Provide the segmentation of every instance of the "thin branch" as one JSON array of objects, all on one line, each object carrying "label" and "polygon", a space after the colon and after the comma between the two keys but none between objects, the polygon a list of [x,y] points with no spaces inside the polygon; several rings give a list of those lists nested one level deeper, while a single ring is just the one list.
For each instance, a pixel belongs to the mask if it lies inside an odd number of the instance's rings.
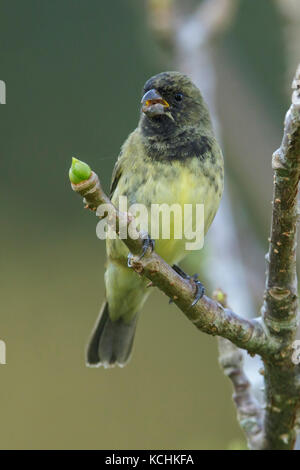
[{"label": "thin branch", "polygon": [[266,408],[265,427],[267,448],[278,449],[293,449],[296,435],[295,426],[297,410],[300,405],[300,395],[298,369],[292,362],[291,358],[293,351],[292,347],[296,334],[298,319],[297,281],[296,266],[297,222],[297,208],[298,186],[300,175],[300,67],[299,65],[293,84],[292,104],[285,118],[284,134],[281,147],[274,153],[272,163],[274,174],[273,208],[272,217],[271,234],[267,259],[267,272],[265,298],[262,310],[263,320],[270,335],[280,341],[282,345],[280,352],[273,357],[265,360]]},{"label": "thin branch", "polygon": [[[300,4],[299,0],[275,0],[279,10],[282,14],[283,24],[282,28],[283,32],[284,46],[285,48],[284,55],[286,66],[287,71],[286,76],[290,79],[298,63],[299,59],[300,28]],[[285,90],[288,92],[290,90]]]},{"label": "thin branch", "polygon": [[[253,450],[261,449],[263,446],[264,435],[263,426],[263,410],[261,406],[254,397],[251,389],[251,385],[244,371],[243,356],[242,351],[231,342],[224,338],[218,338],[219,354],[219,362],[225,375],[231,380],[234,390],[233,399],[236,405],[238,421],[246,436],[248,447]],[[213,293],[213,298],[217,300],[225,307],[227,307],[227,299],[225,294],[219,289]]]},{"label": "thin branch", "polygon": [[240,426],[245,433],[249,449],[254,450],[260,450],[263,446],[264,433],[263,430],[263,414],[260,405],[253,395],[251,389],[251,385],[244,371],[243,356],[242,351],[231,342],[224,338],[218,338],[219,356],[219,362],[225,375],[231,380],[234,391],[233,398],[237,411],[237,416]]},{"label": "thin branch", "polygon": [[[194,325],[200,330],[211,335],[217,335],[227,338],[239,347],[245,349],[252,354],[259,354],[266,357],[272,355],[277,349],[278,345],[267,336],[259,320],[249,320],[238,315],[205,295],[195,306],[191,307],[195,295],[196,287],[194,282],[182,278],[160,257],[149,249],[143,258],[139,258],[142,252],[145,233],[139,233],[136,240],[129,237],[122,240],[132,254],[131,266],[138,274],[146,277],[170,298],[172,298],[174,302]],[[128,227],[134,220],[132,216],[118,211],[103,191],[97,176],[93,171],[91,177],[79,184],[72,184],[73,190],[83,196],[88,207],[95,211],[101,203],[108,205],[110,209],[107,222],[118,235],[120,225]]]}]

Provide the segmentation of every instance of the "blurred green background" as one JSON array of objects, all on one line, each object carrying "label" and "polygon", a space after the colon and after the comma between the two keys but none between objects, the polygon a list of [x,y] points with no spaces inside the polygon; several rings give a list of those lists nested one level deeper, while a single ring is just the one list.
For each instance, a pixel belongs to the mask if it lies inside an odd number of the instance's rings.
[{"label": "blurred green background", "polygon": [[[67,175],[72,155],[84,160],[99,173],[105,189],[109,184],[111,172],[122,142],[137,125],[141,88],[148,77],[170,67],[171,59],[155,40],[147,25],[144,1],[118,0],[110,2],[95,0],[0,0],[0,78],[7,84],[7,104],[0,106],[2,176],[1,181],[1,297],[0,338],[7,344],[7,365],[0,365],[0,448],[5,449],[64,449],[151,449],[217,449],[243,445],[243,436],[237,424],[231,397],[231,386],[218,367],[216,339],[198,332],[166,297],[155,291],[147,304],[139,323],[132,360],[126,368],[113,370],[87,369],[84,362],[84,348],[104,296],[103,281],[105,256],[104,243],[95,238],[96,218],[82,210],[82,200],[71,191]],[[272,177],[270,169],[271,154],[280,143],[282,122],[288,101],[286,91],[290,78],[286,61],[284,21],[274,2],[267,0],[241,0],[238,15],[219,47],[219,72],[222,82],[219,97],[220,116],[223,125],[227,178],[235,200],[240,202],[242,215],[254,226],[258,243],[265,249],[268,232]],[[263,280],[264,262],[262,257],[255,266]]]}]

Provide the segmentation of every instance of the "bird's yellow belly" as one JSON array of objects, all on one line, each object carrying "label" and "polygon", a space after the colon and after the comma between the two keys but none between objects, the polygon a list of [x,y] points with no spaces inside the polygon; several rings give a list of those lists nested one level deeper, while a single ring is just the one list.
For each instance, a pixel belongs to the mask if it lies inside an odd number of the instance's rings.
[{"label": "bird's yellow belly", "polygon": [[[131,205],[136,203],[143,204],[147,210],[144,214],[137,213],[141,229],[148,232],[155,241],[155,251],[170,264],[177,263],[191,250],[186,247],[192,240],[186,236],[191,237],[190,233],[202,230],[202,239],[213,219],[219,204],[219,197],[214,188],[210,183],[209,178],[187,166],[173,164],[173,174],[171,179],[169,171],[164,174],[164,167],[148,169],[141,184],[133,190],[130,179],[128,189],[123,187],[122,195],[126,194],[128,198],[129,211]],[[119,240],[108,244],[108,250],[114,258],[114,251],[118,258],[128,253],[123,244],[121,248]],[[196,206],[203,205],[203,225],[201,226],[202,209]],[[117,203],[118,192],[114,194],[114,203]],[[192,249],[199,249],[199,244],[194,244]],[[163,215],[158,216],[159,209]],[[159,227],[156,226],[159,219]],[[187,212],[185,221],[185,210]]]},{"label": "bird's yellow belly", "polygon": [[[160,221],[162,225],[159,238],[156,242],[156,251],[161,256],[169,263],[178,263],[189,251],[188,246],[193,249],[198,249],[202,246],[203,238],[214,216],[218,206],[215,193],[209,186],[207,179],[198,175],[194,175],[188,168],[180,171],[175,183],[171,185],[166,181],[163,189],[161,188],[158,204],[164,203],[168,204],[169,208],[173,208],[168,218],[168,212],[162,216]],[[164,221],[166,226],[170,223],[170,234],[164,234]],[[192,240],[196,240],[196,233],[200,243],[191,244]]]}]

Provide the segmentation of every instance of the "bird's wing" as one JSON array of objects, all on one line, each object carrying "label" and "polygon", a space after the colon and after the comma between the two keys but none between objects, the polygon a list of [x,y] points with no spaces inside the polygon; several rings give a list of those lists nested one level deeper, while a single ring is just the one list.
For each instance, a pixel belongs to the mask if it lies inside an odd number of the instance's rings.
[{"label": "bird's wing", "polygon": [[113,170],[111,183],[110,190],[110,198],[112,197],[114,192],[116,188],[120,178],[122,174],[123,169],[122,168],[121,159],[119,158],[116,163]]},{"label": "bird's wing", "polygon": [[123,169],[128,168],[131,164],[132,158],[131,156],[135,148],[140,145],[140,135],[138,127],[130,134],[122,146],[120,154],[116,163],[113,170],[111,183],[110,190],[110,197],[112,197],[120,179],[123,173]]}]

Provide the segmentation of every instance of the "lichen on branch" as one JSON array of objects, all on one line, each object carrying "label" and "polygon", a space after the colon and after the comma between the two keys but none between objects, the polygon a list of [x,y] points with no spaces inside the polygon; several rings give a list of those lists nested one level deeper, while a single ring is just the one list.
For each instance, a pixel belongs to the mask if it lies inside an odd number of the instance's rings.
[{"label": "lichen on branch", "polygon": [[300,406],[300,393],[299,368],[292,361],[293,349],[299,318],[297,288],[296,257],[297,235],[297,213],[300,170],[300,64],[293,82],[292,104],[286,115],[282,142],[280,147],[273,155],[272,164],[274,175],[273,205],[271,231],[267,261],[266,286],[262,314],[264,323],[270,335],[280,341],[281,346],[279,351],[270,358],[265,358],[265,391],[266,407],[265,422],[266,448],[273,449],[292,449],[296,438],[296,426],[297,412]]}]

